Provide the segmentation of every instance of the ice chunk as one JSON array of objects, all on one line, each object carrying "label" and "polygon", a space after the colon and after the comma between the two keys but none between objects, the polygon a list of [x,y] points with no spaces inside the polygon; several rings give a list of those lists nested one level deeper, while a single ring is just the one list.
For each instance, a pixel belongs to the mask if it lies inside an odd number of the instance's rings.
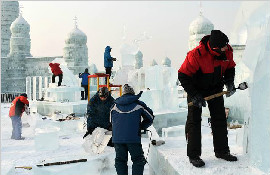
[{"label": "ice chunk", "polygon": [[155,66],[149,67],[149,68],[145,70],[145,88],[149,88],[151,90],[162,90],[163,88],[163,75],[162,66],[157,65]]},{"label": "ice chunk", "polygon": [[129,66],[130,66],[134,67],[135,61],[135,55],[138,51],[138,50],[137,46],[133,45],[126,44],[122,44],[120,48],[120,51],[122,59],[121,61],[122,67]]},{"label": "ice chunk", "polygon": [[185,125],[177,125],[179,126],[175,126],[166,128],[162,128],[162,137],[176,137],[185,136]]},{"label": "ice chunk", "polygon": [[240,128],[236,129],[236,143],[239,147],[243,147],[243,142],[244,132],[244,128]]},{"label": "ice chunk", "polygon": [[36,151],[50,151],[58,149],[59,145],[59,131],[60,129],[56,127],[50,126],[46,126],[48,127],[40,128],[36,128],[35,133],[35,147]]}]

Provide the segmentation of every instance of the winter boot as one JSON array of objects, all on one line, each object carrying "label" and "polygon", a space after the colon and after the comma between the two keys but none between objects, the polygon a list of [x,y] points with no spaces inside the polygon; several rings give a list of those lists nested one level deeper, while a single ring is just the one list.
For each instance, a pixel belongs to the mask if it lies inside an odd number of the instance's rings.
[{"label": "winter boot", "polygon": [[219,153],[215,153],[215,156],[218,158],[225,159],[223,160],[230,161],[237,161],[237,157],[232,155],[229,153],[225,153],[221,154]]},{"label": "winter boot", "polygon": [[200,157],[195,157],[193,158],[189,157],[189,160],[192,165],[196,167],[202,167],[206,164],[205,163]]}]

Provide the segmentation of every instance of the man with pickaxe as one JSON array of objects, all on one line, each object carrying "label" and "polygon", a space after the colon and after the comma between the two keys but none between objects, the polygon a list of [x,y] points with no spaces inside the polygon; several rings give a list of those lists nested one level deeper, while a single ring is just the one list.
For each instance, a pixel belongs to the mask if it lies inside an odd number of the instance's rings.
[{"label": "man with pickaxe", "polygon": [[229,97],[235,93],[236,89],[234,84],[235,70],[236,65],[233,59],[233,52],[232,47],[228,44],[229,40],[225,34],[218,30],[212,30],[210,35],[203,37],[199,45],[188,53],[184,62],[178,71],[178,78],[188,95],[187,98],[188,103],[192,102],[192,105],[188,105],[188,114],[186,124],[187,154],[192,165],[196,167],[201,167],[205,165],[204,161],[200,158],[201,154],[201,119],[202,107],[206,107],[206,100],[209,100],[207,102],[211,117],[211,125],[213,136],[214,151],[216,157],[229,161],[237,161],[237,157],[230,154],[230,150],[228,144],[226,114],[225,116],[224,100],[222,95],[216,97],[211,99],[205,99],[206,97],[222,92],[224,83],[227,89],[226,97]]}]

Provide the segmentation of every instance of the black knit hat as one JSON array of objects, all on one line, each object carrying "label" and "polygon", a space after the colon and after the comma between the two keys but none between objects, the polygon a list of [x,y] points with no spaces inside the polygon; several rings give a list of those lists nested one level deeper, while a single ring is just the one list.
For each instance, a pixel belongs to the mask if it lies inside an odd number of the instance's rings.
[{"label": "black knit hat", "polygon": [[209,40],[209,44],[212,49],[215,48],[219,48],[219,49],[227,45],[229,41],[228,37],[222,32],[219,30],[212,30],[211,33]]},{"label": "black knit hat", "polygon": [[19,95],[25,97],[27,98],[27,94],[26,93],[22,93],[22,94]]},{"label": "black knit hat", "polygon": [[99,89],[98,93],[100,97],[106,97],[106,99],[109,95],[109,92],[107,87],[103,87]]},{"label": "black knit hat", "polygon": [[126,83],[123,87],[123,95],[128,94],[136,95],[135,94],[134,89],[130,86],[127,84]]}]

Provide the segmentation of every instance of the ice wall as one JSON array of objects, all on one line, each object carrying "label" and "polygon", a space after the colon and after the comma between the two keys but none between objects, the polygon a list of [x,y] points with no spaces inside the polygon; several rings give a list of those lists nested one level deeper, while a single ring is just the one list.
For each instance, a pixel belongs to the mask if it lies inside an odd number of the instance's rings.
[{"label": "ice wall", "polygon": [[269,115],[270,111],[270,68],[269,70],[270,60],[269,58],[270,54],[270,1],[265,1],[263,2],[253,2],[253,6],[251,2],[243,2],[242,8],[240,9],[246,16],[245,21],[245,25],[247,25],[247,33],[248,35],[246,48],[243,57],[243,61],[250,71],[250,87],[249,89],[251,106],[247,106],[246,102],[242,105],[246,107],[247,114],[245,117],[246,126],[245,127],[246,144],[244,144],[248,152],[249,156],[250,164],[266,173],[270,173],[270,119]]}]

